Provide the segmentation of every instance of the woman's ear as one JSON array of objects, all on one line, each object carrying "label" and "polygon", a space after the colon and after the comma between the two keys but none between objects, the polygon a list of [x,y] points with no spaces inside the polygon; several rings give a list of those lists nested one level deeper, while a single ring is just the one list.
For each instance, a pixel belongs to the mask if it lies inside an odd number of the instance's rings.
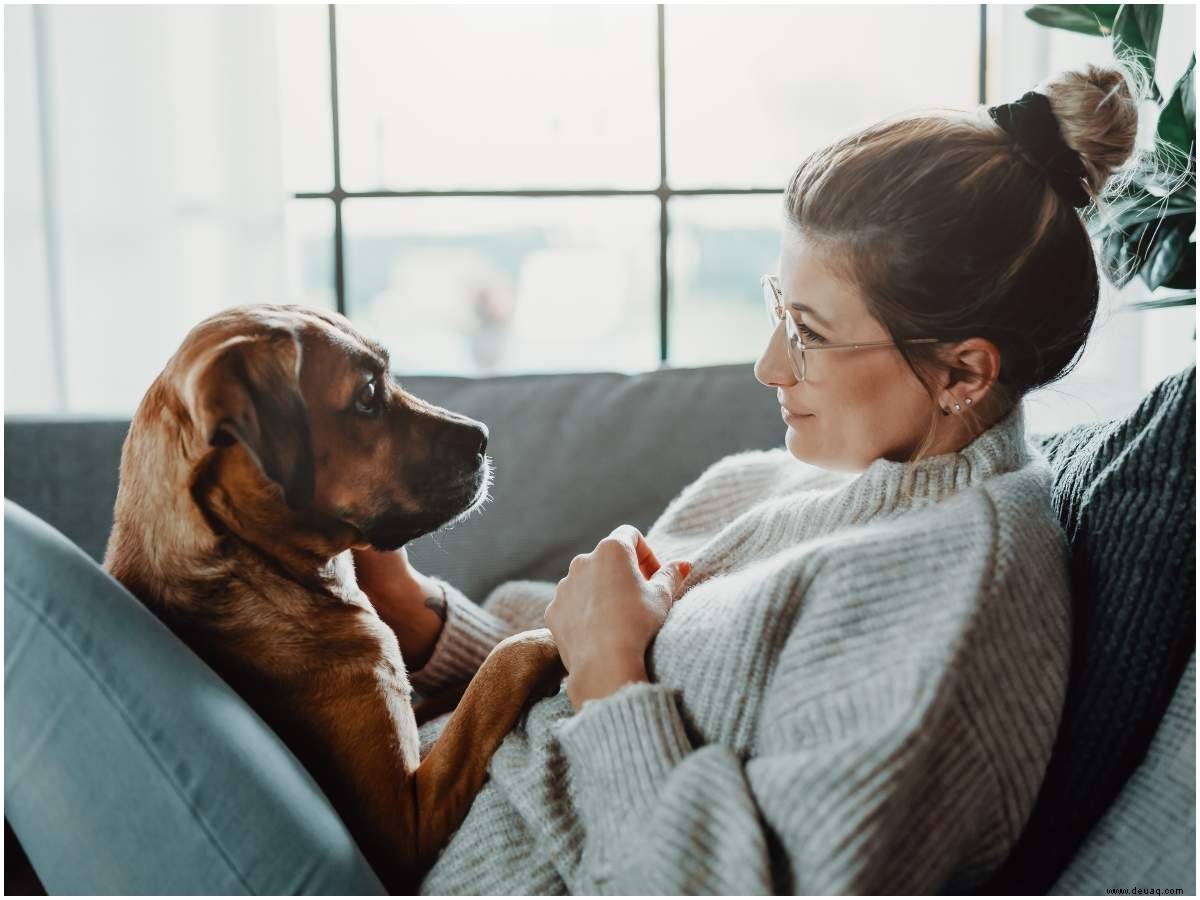
[{"label": "woman's ear", "polygon": [[974,337],[956,343],[943,358],[949,369],[945,389],[948,404],[959,403],[977,408],[987,400],[999,376],[1002,362],[1000,353],[995,344],[984,338]]}]

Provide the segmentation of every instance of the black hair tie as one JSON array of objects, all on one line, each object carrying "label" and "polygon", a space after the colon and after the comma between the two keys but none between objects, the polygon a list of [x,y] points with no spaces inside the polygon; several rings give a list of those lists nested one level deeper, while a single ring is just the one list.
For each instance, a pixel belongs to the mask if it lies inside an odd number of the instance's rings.
[{"label": "black hair tie", "polygon": [[989,115],[1028,155],[1042,170],[1053,187],[1062,198],[1076,208],[1086,206],[1091,202],[1084,182],[1086,172],[1080,155],[1066,144],[1062,137],[1058,122],[1045,95],[1030,90],[1017,101],[987,108]]}]

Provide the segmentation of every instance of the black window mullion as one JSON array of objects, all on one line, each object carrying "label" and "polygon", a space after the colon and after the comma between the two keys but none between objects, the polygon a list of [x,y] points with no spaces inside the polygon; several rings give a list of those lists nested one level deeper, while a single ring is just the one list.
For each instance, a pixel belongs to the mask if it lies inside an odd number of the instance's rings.
[{"label": "black window mullion", "polygon": [[987,103],[987,18],[988,12],[986,4],[981,4],[979,22],[979,52],[978,57],[979,61],[978,78],[978,103],[982,105]]},{"label": "black window mullion", "polygon": [[656,4],[656,27],[659,133],[659,160],[660,178],[657,192],[660,210],[659,247],[659,344],[660,366],[667,363],[669,351],[669,297],[668,264],[669,229],[668,201],[670,196],[667,173],[666,134],[665,47],[665,12],[663,4]]},{"label": "black window mullion", "polygon": [[331,2],[328,9],[329,55],[333,152],[333,190],[328,196],[334,204],[334,270],[336,309],[339,314],[346,314],[343,212],[342,203],[345,197],[341,182],[340,155],[339,104],[337,54],[336,8]]},{"label": "black window mullion", "polygon": [[[328,5],[329,56],[333,154],[333,190],[326,192],[295,192],[294,199],[325,199],[334,203],[334,275],[337,312],[346,314],[345,268],[343,202],[348,198],[487,197],[512,197],[535,198],[559,197],[655,196],[659,199],[660,216],[659,239],[659,363],[665,366],[669,355],[669,295],[668,255],[670,231],[668,209],[670,199],[675,196],[718,196],[768,194],[782,194],[782,188],[741,188],[719,187],[674,190],[669,185],[667,166],[665,33],[665,6],[656,3],[656,44],[659,135],[659,183],[655,189],[601,189],[490,190],[476,189],[439,191],[431,190],[396,191],[384,190],[349,192],[344,190],[341,179],[336,17],[336,3]],[[987,103],[987,4],[981,4],[979,22],[979,53],[978,86],[979,104]]]}]

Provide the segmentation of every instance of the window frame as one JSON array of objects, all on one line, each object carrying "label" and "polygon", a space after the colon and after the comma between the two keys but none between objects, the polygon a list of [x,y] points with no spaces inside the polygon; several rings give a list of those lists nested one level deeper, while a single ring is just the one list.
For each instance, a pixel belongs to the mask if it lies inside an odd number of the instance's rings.
[{"label": "window frame", "polygon": [[[673,197],[783,194],[783,188],[741,188],[717,186],[687,189],[670,187],[667,165],[665,30],[665,5],[656,3],[659,181],[657,187],[640,189],[554,189],[500,190],[475,189],[394,191],[388,190],[348,191],[343,188],[341,177],[336,3],[327,6],[332,138],[333,185],[330,191],[297,191],[292,194],[293,199],[333,202],[334,208],[334,289],[337,312],[346,315],[345,264],[345,241],[342,206],[344,201],[365,198],[392,198],[483,197],[532,198],[655,196],[659,202],[658,290],[659,362],[662,367],[669,363],[669,316],[670,276],[668,258],[670,237],[669,202]],[[987,99],[987,4],[979,4],[978,101],[982,105]]]}]

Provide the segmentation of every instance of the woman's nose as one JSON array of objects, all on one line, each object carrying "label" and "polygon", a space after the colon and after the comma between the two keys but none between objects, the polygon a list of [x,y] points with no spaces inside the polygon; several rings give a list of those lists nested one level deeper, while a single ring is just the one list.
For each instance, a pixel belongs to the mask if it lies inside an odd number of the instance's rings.
[{"label": "woman's nose", "polygon": [[787,358],[785,330],[780,322],[773,331],[766,347],[753,368],[756,379],[765,386],[774,387],[789,387],[797,383],[796,378]]}]

